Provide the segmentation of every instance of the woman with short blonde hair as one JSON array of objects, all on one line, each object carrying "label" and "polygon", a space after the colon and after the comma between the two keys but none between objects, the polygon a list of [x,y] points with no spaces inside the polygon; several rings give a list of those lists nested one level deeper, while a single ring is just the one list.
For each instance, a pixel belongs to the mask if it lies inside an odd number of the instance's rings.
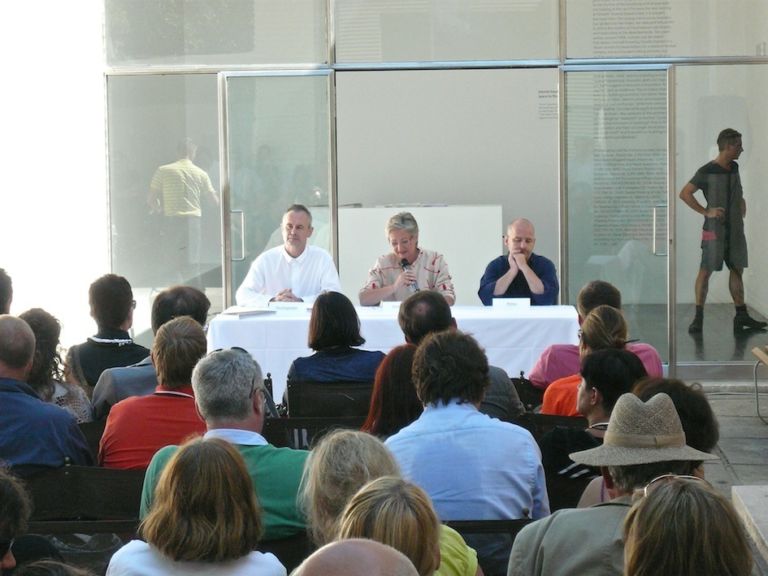
[{"label": "woman with short blonde hair", "polygon": [[345,509],[340,520],[338,539],[367,538],[391,546],[404,554],[412,561],[420,576],[430,576],[440,567],[440,556],[439,541],[440,525],[430,499],[422,489],[397,477],[387,476],[372,481],[361,488],[352,498]]},{"label": "woman with short blonde hair", "polygon": [[256,574],[267,576],[286,576],[286,570],[276,557],[255,550],[263,531],[262,520],[252,481],[242,457],[236,448],[225,440],[196,438],[181,446],[168,463],[158,481],[152,508],[140,526],[139,533],[146,541],[133,540],[119,550],[111,559],[107,573],[111,576],[139,576],[163,573],[172,574],[188,573],[233,576]]}]

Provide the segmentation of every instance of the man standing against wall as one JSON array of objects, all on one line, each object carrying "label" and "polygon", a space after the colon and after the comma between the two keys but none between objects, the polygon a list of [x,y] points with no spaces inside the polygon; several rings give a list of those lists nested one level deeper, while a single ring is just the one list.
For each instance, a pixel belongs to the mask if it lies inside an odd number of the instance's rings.
[{"label": "man standing against wall", "polygon": [[[743,270],[748,264],[747,246],[744,231],[744,219],[746,215],[746,203],[744,199],[738,165],[735,161],[743,151],[741,134],[734,129],[728,128],[721,131],[717,138],[718,156],[699,169],[694,176],[682,189],[679,196],[691,209],[704,216],[701,244],[702,252],[701,264],[695,283],[695,295],[696,311],[694,319],[687,330],[692,334],[700,334],[703,329],[703,309],[708,290],[709,279],[713,271],[720,271],[724,262],[730,271],[729,288],[736,310],[734,321],[734,332],[766,328],[766,322],[758,321],[748,315],[744,299]],[[693,194],[702,189],[707,206],[702,205]]]}]

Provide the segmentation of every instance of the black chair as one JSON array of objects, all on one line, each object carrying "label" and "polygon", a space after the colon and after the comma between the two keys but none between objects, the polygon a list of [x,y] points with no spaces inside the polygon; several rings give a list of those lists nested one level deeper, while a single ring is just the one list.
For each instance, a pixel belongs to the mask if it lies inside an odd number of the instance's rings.
[{"label": "black chair", "polygon": [[295,535],[283,538],[271,540],[264,540],[258,543],[257,549],[262,552],[268,552],[274,554],[285,567],[289,574],[300,565],[302,561],[314,552],[315,548],[306,531],[303,531]]},{"label": "black chair", "polygon": [[365,420],[365,416],[354,416],[350,417],[299,417],[265,418],[262,434],[267,441],[274,446],[307,449],[311,444],[315,443],[325,434],[335,429],[350,429],[359,430]]},{"label": "black chair", "polygon": [[289,380],[287,384],[287,393],[286,397],[289,417],[364,417],[368,414],[373,385],[373,382],[322,382]]},{"label": "black chair", "polygon": [[104,431],[106,422],[106,419],[78,424],[79,430],[83,433],[93,457],[93,462],[98,462],[98,457],[100,441]]},{"label": "black chair", "polygon": [[542,406],[544,390],[536,387],[524,376],[524,372],[521,371],[519,377],[515,378],[511,378],[511,380],[526,411],[526,412],[533,413],[537,407]]},{"label": "black chair", "polygon": [[586,418],[579,416],[575,417],[534,413],[525,413],[515,420],[515,423],[529,430],[537,442],[540,440],[543,435],[558,426],[582,429],[588,428],[588,422]]},{"label": "black chair", "polygon": [[528,518],[520,519],[496,520],[460,520],[445,521],[444,524],[452,528],[461,534],[469,546],[474,548],[478,553],[478,561],[486,576],[506,576],[507,568],[507,561],[514,541],[518,533],[534,520]]}]

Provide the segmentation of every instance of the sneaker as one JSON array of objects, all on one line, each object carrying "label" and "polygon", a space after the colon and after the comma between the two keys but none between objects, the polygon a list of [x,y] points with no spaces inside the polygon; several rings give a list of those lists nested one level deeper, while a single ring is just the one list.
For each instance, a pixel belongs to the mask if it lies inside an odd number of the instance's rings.
[{"label": "sneaker", "polygon": [[734,331],[753,330],[761,330],[765,329],[768,323],[756,320],[745,314],[737,314],[734,318]]},{"label": "sneaker", "polygon": [[688,332],[691,334],[701,334],[703,330],[703,318],[697,316],[691,323],[688,328]]}]

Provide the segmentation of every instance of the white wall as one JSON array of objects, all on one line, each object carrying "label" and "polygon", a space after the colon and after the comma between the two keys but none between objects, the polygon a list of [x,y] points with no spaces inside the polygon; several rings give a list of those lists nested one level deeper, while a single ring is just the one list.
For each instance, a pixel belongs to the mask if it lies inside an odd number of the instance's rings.
[{"label": "white wall", "polygon": [[0,61],[4,75],[0,121],[4,139],[3,186],[0,203],[0,265],[13,277],[14,295],[11,313],[18,314],[32,307],[43,307],[59,318],[63,325],[62,341],[66,346],[82,340],[94,331],[87,303],[87,292],[90,281],[109,270],[108,250],[107,205],[105,190],[105,140],[101,2],[46,2],[15,2],[4,7],[0,25]]}]

